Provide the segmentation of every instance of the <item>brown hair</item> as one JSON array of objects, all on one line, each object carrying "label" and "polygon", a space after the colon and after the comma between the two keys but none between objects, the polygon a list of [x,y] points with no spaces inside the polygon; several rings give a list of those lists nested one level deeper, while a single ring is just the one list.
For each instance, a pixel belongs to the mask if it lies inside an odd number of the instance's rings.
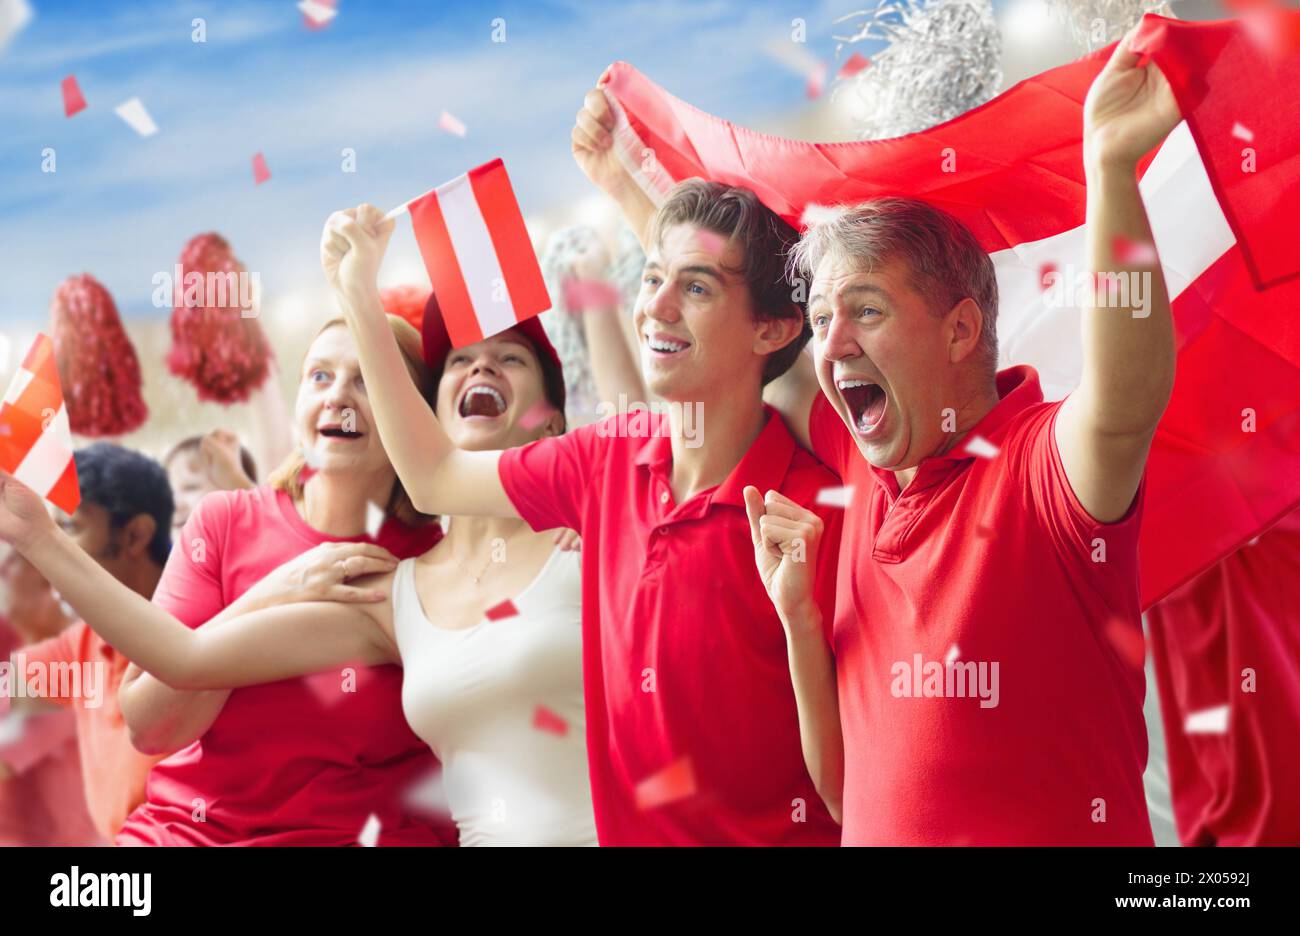
[{"label": "brown hair", "polygon": [[[183,454],[200,451],[204,435],[194,435],[185,438],[173,445],[164,456],[161,463],[164,469],[169,469],[172,461]],[[249,450],[241,443],[240,448],[240,466],[249,479],[255,483],[257,482],[256,464]]]},{"label": "brown hair", "polygon": [[[435,390],[431,374],[423,362],[421,336],[412,325],[398,316],[386,315],[387,319],[409,374],[426,403],[432,408]],[[296,501],[301,499],[303,492],[302,470],[307,465],[302,451],[297,447],[268,478],[268,484],[274,489],[286,492]],[[416,510],[400,480],[396,478],[385,510],[386,514],[409,526],[421,526],[435,521],[436,517]],[[326,321],[313,337],[312,342],[331,327],[347,327],[345,318],[338,316]]]},{"label": "brown hair", "polygon": [[941,316],[968,297],[982,310],[979,354],[989,368],[996,368],[997,354],[996,320],[998,304],[998,286],[992,261],[966,226],[945,212],[917,199],[879,198],[857,205],[829,220],[810,227],[791,253],[791,272],[811,278],[823,258],[830,255],[866,269],[892,258],[902,259],[912,270],[914,286]]},{"label": "brown hair", "polygon": [[689,224],[716,234],[742,247],[741,267],[727,272],[740,276],[748,287],[757,319],[798,318],[802,325],[800,334],[787,345],[769,355],[761,378],[765,384],[784,374],[793,364],[812,334],[803,302],[795,299],[795,291],[787,272],[787,253],[799,239],[797,231],[767,207],[748,189],[700,179],[690,179],[677,184],[652,218],[649,239],[653,243],[661,243],[662,236],[670,226]]}]

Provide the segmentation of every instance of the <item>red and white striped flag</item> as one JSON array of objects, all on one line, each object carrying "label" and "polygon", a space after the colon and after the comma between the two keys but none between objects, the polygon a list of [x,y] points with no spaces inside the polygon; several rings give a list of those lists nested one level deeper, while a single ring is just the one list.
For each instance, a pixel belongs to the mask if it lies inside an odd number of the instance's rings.
[{"label": "red and white striped flag", "polygon": [[39,334],[14,376],[0,406],[0,467],[69,514],[76,510],[80,495],[73,453],[70,425],[55,361],[53,341],[44,334]]},{"label": "red and white striped flag", "polygon": [[[1296,231],[1300,208],[1300,97],[1277,90],[1300,86],[1300,55],[1271,53],[1236,22],[1183,22],[1147,15],[1135,40],[1134,51],[1152,56],[1174,89],[1184,120],[1140,166],[1141,188],[1172,303],[1178,350],[1176,385],[1149,456],[1140,556],[1144,608],[1300,506],[1300,260]],[[934,128],[895,139],[831,144],[806,143],[748,131],[677,100],[624,62],[609,67],[605,89],[613,104],[619,157],[648,196],[657,202],[677,180],[698,177],[750,188],[770,208],[797,227],[809,207],[851,205],[873,197],[902,195],[922,199],[964,222],[993,259],[999,286],[998,334],[1001,366],[1028,364],[1037,369],[1047,399],[1061,399],[1079,384],[1082,364],[1080,310],[1046,300],[1044,270],[1086,269],[1082,107],[1088,88],[1111,54],[1113,46],[1020,83],[986,104]],[[1284,11],[1282,16],[1300,33],[1300,12]]]},{"label": "red and white striped flag", "polygon": [[497,159],[457,177],[407,204],[419,248],[454,347],[464,347],[507,329],[550,308],[551,302],[524,221],[502,161]]}]

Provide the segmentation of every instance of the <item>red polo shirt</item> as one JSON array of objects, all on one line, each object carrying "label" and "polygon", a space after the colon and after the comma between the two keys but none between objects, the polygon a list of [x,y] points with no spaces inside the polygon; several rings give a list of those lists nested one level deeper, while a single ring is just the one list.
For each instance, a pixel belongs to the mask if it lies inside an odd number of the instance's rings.
[{"label": "red polo shirt", "polygon": [[1152,845],[1142,781],[1147,751],[1142,708],[1144,673],[1124,652],[1140,635],[1137,554],[1142,492],[1124,519],[1100,525],[1080,506],[1065,476],[1052,433],[1060,403],[1045,404],[1034,370],[1019,366],[998,374],[999,402],[971,432],[1001,449],[992,460],[966,455],[960,442],[948,455],[924,459],[904,493],[892,473],[870,467],[829,402],[820,394],[810,415],[813,450],[855,490],[845,523],[834,637],[845,751],[844,844]]},{"label": "red polo shirt", "polygon": [[[1300,661],[1300,512],[1295,513],[1147,611],[1165,734],[1174,811],[1180,838],[1186,845],[1300,845]],[[1187,730],[1188,717],[1227,706],[1227,732]]]},{"label": "red polo shirt", "polygon": [[794,442],[782,420],[769,410],[765,429],[724,482],[677,505],[670,490],[672,455],[666,418],[631,417],[620,435],[619,416],[503,453],[499,471],[504,488],[523,518],[536,530],[567,526],[582,532],[584,677],[590,776],[598,835],[601,845],[834,845],[840,836],[805,770],[783,628],[758,576],[742,494],[745,484],[778,491],[824,516],[825,536],[819,556],[818,587],[829,622],[842,511],[814,506],[818,490],[839,482]]}]

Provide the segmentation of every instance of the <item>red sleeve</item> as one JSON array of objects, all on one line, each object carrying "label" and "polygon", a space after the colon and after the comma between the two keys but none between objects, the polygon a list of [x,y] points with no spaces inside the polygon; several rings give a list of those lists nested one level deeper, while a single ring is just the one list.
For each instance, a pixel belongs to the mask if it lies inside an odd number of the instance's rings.
[{"label": "red sleeve", "polygon": [[217,492],[203,498],[192,513],[175,542],[152,600],[158,605],[191,628],[196,628],[219,614],[227,605],[220,572],[224,548],[230,527],[233,493]]},{"label": "red sleeve", "polygon": [[501,453],[498,470],[502,486],[521,517],[536,531],[565,527],[582,532],[583,507],[587,495],[597,489],[594,479],[602,467],[617,416],[613,418],[584,426],[558,437],[548,437]]},{"label": "red sleeve", "polygon": [[809,416],[809,436],[813,453],[829,468],[842,478],[847,476],[851,458],[858,457],[858,451],[846,425],[822,392],[815,395]]},{"label": "red sleeve", "polygon": [[844,515],[844,510],[830,507],[812,507],[824,522],[823,534],[819,550],[815,584],[815,599],[821,612],[825,637],[829,646],[834,647],[834,626],[836,606],[838,568]]},{"label": "red sleeve", "polygon": [[[56,635],[39,642],[17,649],[14,654],[23,654],[25,664],[38,663],[49,673],[53,664],[81,662],[81,656],[78,652],[76,639],[77,629],[88,627],[84,623],[79,622],[71,625]],[[46,691],[37,696],[47,701],[63,704],[72,704],[73,699],[58,693],[56,688],[63,681],[46,679]],[[28,690],[30,694],[32,689],[30,684]]]}]

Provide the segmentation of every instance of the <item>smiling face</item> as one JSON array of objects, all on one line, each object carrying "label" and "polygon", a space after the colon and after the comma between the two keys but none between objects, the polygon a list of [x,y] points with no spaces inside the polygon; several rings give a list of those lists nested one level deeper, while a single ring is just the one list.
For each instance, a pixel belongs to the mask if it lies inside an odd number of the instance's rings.
[{"label": "smiling face", "polygon": [[909,268],[901,261],[887,260],[866,272],[835,254],[827,254],[815,269],[809,304],[818,377],[822,390],[850,429],[860,452],[876,467],[893,470],[912,468],[922,459],[946,450],[954,441],[953,433],[943,431],[943,409],[960,406],[953,364],[970,352],[965,343],[955,342],[958,314],[936,315],[925,296],[912,287]]},{"label": "smiling face", "polygon": [[642,368],[649,391],[664,399],[687,402],[713,398],[749,384],[759,388],[765,358],[797,336],[801,324],[796,320],[756,319],[750,289],[734,271],[741,266],[740,247],[713,233],[686,223],[666,228],[658,244],[651,244],[634,313],[634,321],[641,351]]},{"label": "smiling face", "polygon": [[444,429],[459,448],[470,450],[505,450],[563,430],[562,418],[547,401],[542,370],[533,347],[526,339],[508,331],[461,349],[453,349],[447,356],[437,395],[437,416]]},{"label": "smiling face", "polygon": [[314,340],[306,355],[294,410],[294,424],[297,437],[314,451],[313,468],[321,473],[344,472],[375,476],[377,483],[393,478],[393,470],[375,428],[370,403],[367,397],[355,344],[347,328],[340,324],[328,327]]}]

